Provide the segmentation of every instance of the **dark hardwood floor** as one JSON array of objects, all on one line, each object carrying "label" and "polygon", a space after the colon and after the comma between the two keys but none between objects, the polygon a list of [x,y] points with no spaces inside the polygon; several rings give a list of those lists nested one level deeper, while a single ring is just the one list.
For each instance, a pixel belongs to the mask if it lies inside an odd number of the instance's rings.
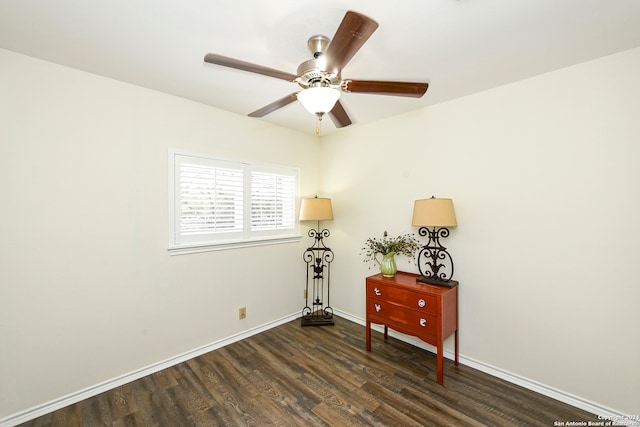
[{"label": "dark hardwood floor", "polygon": [[594,415],[462,365],[455,367],[452,361],[445,360],[444,386],[437,385],[434,354],[392,338],[385,341],[380,333],[372,332],[372,352],[365,351],[365,328],[337,316],[335,326],[301,327],[299,319],[280,326],[83,401],[22,424],[28,426],[272,426],[553,426],[556,421],[598,421]]}]

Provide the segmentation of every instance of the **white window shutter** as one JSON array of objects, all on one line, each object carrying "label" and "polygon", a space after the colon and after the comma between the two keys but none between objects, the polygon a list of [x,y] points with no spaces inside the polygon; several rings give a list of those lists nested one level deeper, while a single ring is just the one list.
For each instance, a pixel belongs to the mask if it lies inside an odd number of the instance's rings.
[{"label": "white window shutter", "polygon": [[290,174],[283,174],[253,171],[251,174],[251,190],[250,225],[252,231],[258,231],[292,229],[294,228],[296,175]]},{"label": "white window shutter", "polygon": [[184,236],[209,235],[219,233],[226,233],[241,232],[243,228],[243,173],[242,169],[236,169],[205,165],[182,163],[179,170],[180,190],[180,234]]}]

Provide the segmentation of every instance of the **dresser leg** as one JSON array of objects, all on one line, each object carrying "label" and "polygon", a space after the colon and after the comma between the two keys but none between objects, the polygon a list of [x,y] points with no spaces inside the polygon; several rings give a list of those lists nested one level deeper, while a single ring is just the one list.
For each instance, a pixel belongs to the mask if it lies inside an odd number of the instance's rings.
[{"label": "dresser leg", "polygon": [[458,333],[457,329],[456,329],[454,337],[455,353],[455,366],[457,366],[459,365],[458,354]]},{"label": "dresser leg", "polygon": [[437,380],[438,384],[443,385],[443,347],[441,342],[437,347]]},{"label": "dresser leg", "polygon": [[388,326],[385,325],[384,328],[384,339],[387,340],[388,338]]},{"label": "dresser leg", "polygon": [[367,351],[371,351],[371,323],[370,321],[366,321],[366,349]]}]

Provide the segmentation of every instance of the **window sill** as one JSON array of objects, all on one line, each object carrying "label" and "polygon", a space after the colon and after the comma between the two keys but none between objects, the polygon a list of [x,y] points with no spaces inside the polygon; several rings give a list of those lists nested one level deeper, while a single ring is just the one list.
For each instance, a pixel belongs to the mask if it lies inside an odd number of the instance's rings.
[{"label": "window sill", "polygon": [[179,255],[212,251],[226,250],[247,247],[251,247],[269,245],[291,243],[298,243],[301,239],[301,235],[290,235],[288,236],[270,237],[258,238],[250,240],[246,240],[200,243],[193,243],[178,245],[172,245],[167,248],[170,255]]}]

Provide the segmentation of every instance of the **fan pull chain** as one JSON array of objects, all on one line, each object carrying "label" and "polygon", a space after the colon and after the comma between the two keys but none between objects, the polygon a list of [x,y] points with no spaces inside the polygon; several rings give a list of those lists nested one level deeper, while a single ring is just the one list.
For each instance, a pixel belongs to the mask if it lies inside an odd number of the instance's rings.
[{"label": "fan pull chain", "polygon": [[318,135],[320,133],[322,120],[323,116],[324,113],[317,113],[316,116],[317,117],[315,131],[316,135]]}]

